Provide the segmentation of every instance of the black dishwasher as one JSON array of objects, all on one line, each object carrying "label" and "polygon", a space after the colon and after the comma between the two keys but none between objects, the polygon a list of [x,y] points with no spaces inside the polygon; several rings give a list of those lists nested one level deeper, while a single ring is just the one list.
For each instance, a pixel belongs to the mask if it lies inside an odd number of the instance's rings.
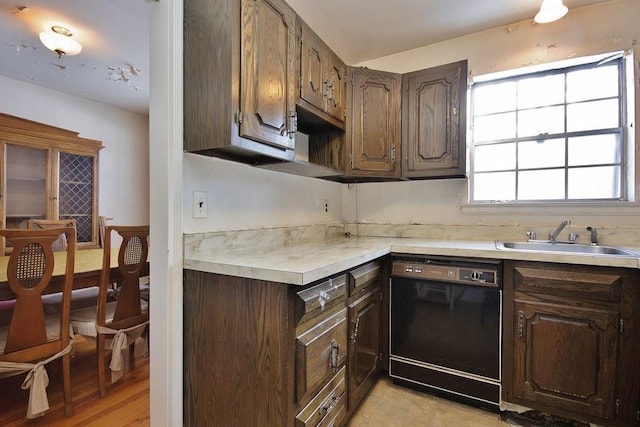
[{"label": "black dishwasher", "polygon": [[417,385],[439,394],[474,405],[496,410],[500,401],[500,371],[502,303],[502,265],[500,261],[479,259],[405,255],[395,255],[393,259],[390,296],[390,346],[389,373],[395,382]]}]

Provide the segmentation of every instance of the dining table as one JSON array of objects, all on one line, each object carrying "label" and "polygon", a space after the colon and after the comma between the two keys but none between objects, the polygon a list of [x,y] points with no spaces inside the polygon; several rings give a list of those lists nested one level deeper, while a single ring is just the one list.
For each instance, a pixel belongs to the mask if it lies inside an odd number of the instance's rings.
[{"label": "dining table", "polygon": [[[74,269],[73,289],[79,289],[99,285],[100,277],[102,271],[103,255],[103,248],[93,248],[77,250],[75,254]],[[57,252],[53,254],[55,258],[53,276],[44,293],[52,293],[61,292],[63,287],[66,262],[66,252]],[[16,298],[9,286],[7,279],[7,267],[10,255],[0,256],[0,301],[4,301]],[[111,262],[110,281],[115,283],[121,276],[118,267],[118,254],[119,248],[113,248],[111,251]],[[149,262],[147,262],[141,274],[141,277],[149,274]]]}]

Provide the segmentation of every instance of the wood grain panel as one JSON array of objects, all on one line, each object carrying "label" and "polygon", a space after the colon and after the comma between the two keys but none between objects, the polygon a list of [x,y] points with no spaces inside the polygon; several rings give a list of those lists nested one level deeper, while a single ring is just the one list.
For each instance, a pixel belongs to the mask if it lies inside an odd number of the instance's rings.
[{"label": "wood grain panel", "polygon": [[289,335],[290,325],[286,314],[289,310],[287,285],[191,271],[187,270],[185,274],[184,297],[185,328],[184,333],[184,412],[186,425],[226,426],[231,425],[287,425],[289,406],[288,376],[286,369],[289,363],[288,354],[293,337]]},{"label": "wood grain panel", "polygon": [[346,273],[342,275],[328,279],[316,285],[300,291],[296,292],[296,324],[302,323],[314,316],[319,315],[339,303],[343,303],[346,297],[347,278]]},{"label": "wood grain panel", "polygon": [[382,262],[379,260],[374,261],[359,267],[349,272],[349,295],[352,296],[357,292],[371,285],[377,286],[381,283],[382,275]]},{"label": "wood grain panel", "polygon": [[348,102],[351,120],[347,122],[347,142],[349,159],[347,163],[347,175],[397,176],[399,171],[401,131],[400,112],[400,92],[401,76],[396,74],[380,72],[362,68],[349,68]]},{"label": "wood grain panel", "polygon": [[327,75],[327,100],[326,109],[329,114],[342,122],[345,120],[346,112],[346,65],[331,51],[327,49],[326,53]]},{"label": "wood grain panel", "polygon": [[324,49],[323,43],[316,34],[305,25],[301,23],[301,53],[300,57],[301,79],[300,95],[302,99],[306,100],[319,109],[324,110],[325,106],[325,95],[324,90],[326,86],[326,69]]},{"label": "wood grain panel", "polygon": [[331,421],[341,412],[344,414],[346,405],[346,368],[342,367],[340,370],[304,408],[299,413],[296,417],[296,427],[315,427],[321,425],[325,425],[329,426]]},{"label": "wood grain panel", "polygon": [[619,301],[621,282],[620,274],[611,274],[600,271],[586,270],[578,268],[563,267],[562,269],[550,267],[549,265],[541,265],[537,267],[516,267],[514,274],[514,282],[515,290],[519,292],[530,292],[596,300],[615,302]]},{"label": "wood grain panel", "polygon": [[402,134],[404,159],[403,166],[403,176],[420,178],[439,177],[455,177],[464,175],[466,166],[466,129],[467,61],[461,61],[403,75]]},{"label": "wood grain panel", "polygon": [[[343,365],[347,358],[347,335],[346,308],[343,309],[297,337],[296,342],[296,401],[300,403],[305,401],[319,390],[322,384],[332,377],[339,367]],[[336,366],[332,366],[332,350],[337,352]]]},{"label": "wood grain panel", "polygon": [[374,383],[380,362],[381,342],[381,302],[380,289],[376,288],[348,306],[349,331],[348,390],[348,407],[349,411],[355,410]]},{"label": "wood grain panel", "polygon": [[241,136],[285,149],[293,149],[295,141],[289,125],[290,116],[295,113],[295,52],[296,48],[295,29],[295,12],[282,0],[242,0],[241,51],[241,62],[242,66],[240,94],[240,107],[243,117],[240,128]]},{"label": "wood grain panel", "polygon": [[344,159],[345,155],[345,141],[344,132],[340,131],[324,131],[320,133],[314,133],[309,135],[309,161],[344,173],[345,167]]},{"label": "wood grain panel", "polygon": [[555,404],[563,409],[610,419],[614,417],[615,401],[615,385],[617,349],[617,313],[586,309],[577,309],[564,306],[558,307],[516,302],[516,311],[524,314],[524,333],[520,340],[516,342],[516,346],[523,346],[522,354],[524,358],[522,365],[525,371],[516,371],[516,375],[521,375],[522,381],[516,381],[514,392],[517,396],[544,404]]},{"label": "wood grain panel", "polygon": [[503,378],[503,400],[543,411],[599,424],[624,426],[637,424],[640,369],[637,355],[640,350],[640,319],[637,308],[640,303],[640,271],[629,269],[514,261],[506,261],[504,271]]},{"label": "wood grain panel", "polygon": [[[238,104],[237,94],[232,98],[233,88],[237,88],[237,81],[232,78],[233,54],[238,52],[233,47],[232,35],[239,30],[239,2],[235,0],[210,1],[206,0],[189,0],[184,2],[183,58],[184,70],[184,148],[190,152],[223,146],[229,143],[233,119],[232,115]],[[226,108],[219,107],[224,104]]]}]

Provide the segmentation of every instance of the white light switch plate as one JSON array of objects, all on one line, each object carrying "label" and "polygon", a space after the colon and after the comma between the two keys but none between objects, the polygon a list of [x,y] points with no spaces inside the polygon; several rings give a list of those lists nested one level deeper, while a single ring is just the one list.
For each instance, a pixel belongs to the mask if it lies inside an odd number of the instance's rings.
[{"label": "white light switch plate", "polygon": [[202,191],[193,191],[193,218],[200,218],[202,219],[207,217],[207,193]]}]

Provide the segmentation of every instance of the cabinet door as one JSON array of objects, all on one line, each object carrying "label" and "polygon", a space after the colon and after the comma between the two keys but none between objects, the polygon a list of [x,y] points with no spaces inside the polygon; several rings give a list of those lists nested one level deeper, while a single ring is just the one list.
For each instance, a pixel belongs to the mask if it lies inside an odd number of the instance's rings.
[{"label": "cabinet door", "polygon": [[77,228],[77,243],[90,243],[97,244],[97,199],[96,195],[97,185],[96,180],[97,160],[95,155],[64,152],[55,150],[54,154],[56,158],[57,170],[58,192],[54,197],[57,202],[55,206],[57,219],[75,219]]},{"label": "cabinet door", "polygon": [[50,158],[51,150],[46,148],[34,147],[6,142],[2,144],[4,157],[3,162],[3,186],[2,191],[3,219],[5,228],[26,228],[26,219],[47,219],[52,218],[51,200],[52,196],[51,170]]},{"label": "cabinet door", "polygon": [[332,52],[327,50],[326,55],[327,75],[326,98],[326,111],[341,122],[345,120],[346,96],[346,65]]},{"label": "cabinet door", "polygon": [[375,288],[350,305],[348,309],[349,327],[348,386],[349,391],[348,398],[348,409],[352,410],[357,407],[369,389],[373,384],[380,360],[381,297],[379,288]]},{"label": "cabinet door", "polygon": [[350,108],[351,120],[347,121],[347,175],[356,176],[395,177],[399,175],[399,156],[401,132],[400,111],[400,93],[401,79],[400,75],[361,68],[357,69],[349,68],[348,101]]},{"label": "cabinet door", "polygon": [[240,129],[241,136],[281,148],[294,149],[295,113],[295,13],[283,0],[242,0],[241,53],[241,72],[240,107],[242,114]]},{"label": "cabinet door", "polygon": [[403,177],[457,177],[465,175],[466,165],[466,107],[467,85],[467,61],[454,63],[403,75],[403,114],[402,121],[403,143],[403,154],[405,158],[403,165]]},{"label": "cabinet door", "polygon": [[301,25],[301,57],[300,61],[301,75],[300,97],[321,110],[325,110],[327,81],[324,45],[317,35],[304,25]]},{"label": "cabinet door", "polygon": [[618,344],[618,314],[607,310],[583,308],[545,304],[516,300],[514,308],[515,324],[513,386],[514,396],[532,403],[534,407],[549,408],[600,417],[613,420],[615,411],[616,363]]}]

